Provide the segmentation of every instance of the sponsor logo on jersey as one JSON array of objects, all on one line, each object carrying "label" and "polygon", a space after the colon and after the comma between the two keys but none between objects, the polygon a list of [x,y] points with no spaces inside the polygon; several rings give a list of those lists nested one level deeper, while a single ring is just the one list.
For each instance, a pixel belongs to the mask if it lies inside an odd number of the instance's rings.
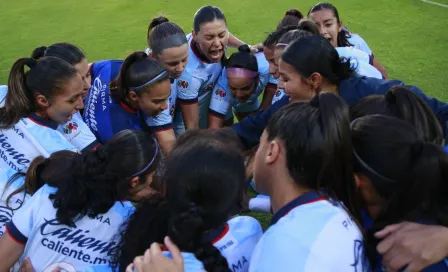
[{"label": "sponsor logo on jersey", "polygon": [[224,90],[220,89],[219,89],[215,91],[215,94],[221,97],[225,97],[226,96],[226,92]]},{"label": "sponsor logo on jersey", "polygon": [[178,80],[177,82],[177,86],[182,89],[187,89],[189,85],[189,83],[187,81],[183,80]]},{"label": "sponsor logo on jersey", "polygon": [[71,134],[72,132],[77,130],[78,129],[78,125],[75,121],[69,123],[64,126],[63,130],[65,134]]}]

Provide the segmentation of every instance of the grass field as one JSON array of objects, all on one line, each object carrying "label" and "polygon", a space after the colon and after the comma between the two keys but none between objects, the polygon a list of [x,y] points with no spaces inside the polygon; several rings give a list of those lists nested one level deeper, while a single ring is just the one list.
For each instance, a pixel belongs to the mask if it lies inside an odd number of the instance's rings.
[{"label": "grass field", "polygon": [[[146,33],[149,20],[155,15],[162,14],[183,27],[186,32],[191,31],[193,14],[201,5],[212,4],[219,6],[226,14],[230,31],[238,37],[251,44],[261,42],[270,31],[274,29],[286,10],[290,8],[297,8],[305,13],[317,0],[294,1],[290,0],[276,1],[267,0],[249,1],[227,0],[220,1],[188,0],[95,0],[62,1],[58,0],[2,0],[0,6],[2,11],[2,19],[0,25],[1,48],[0,67],[0,84],[6,84],[9,70],[15,59],[29,55],[35,47],[63,41],[74,43],[84,49],[90,61],[112,58],[123,58],[132,51],[146,48]],[[448,8],[433,5],[416,0],[336,0],[331,2],[336,5],[344,24],[353,32],[360,33],[368,43],[377,58],[387,69],[391,78],[403,80],[407,83],[421,87],[425,92],[448,102]],[[444,4],[448,4],[448,0],[432,0]]]}]

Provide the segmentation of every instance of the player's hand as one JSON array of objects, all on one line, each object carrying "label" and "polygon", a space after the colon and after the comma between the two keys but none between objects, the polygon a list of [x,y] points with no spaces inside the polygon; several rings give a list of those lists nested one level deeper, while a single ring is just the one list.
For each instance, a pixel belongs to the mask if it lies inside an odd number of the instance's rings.
[{"label": "player's hand", "polygon": [[387,271],[397,271],[405,267],[404,272],[409,272],[420,271],[424,268],[440,261],[448,256],[448,228],[441,226],[435,226],[425,225],[407,222],[388,226],[375,234],[376,238],[383,239],[377,246],[377,250],[383,257],[382,261]]},{"label": "player's hand", "polygon": [[262,44],[258,44],[256,45],[250,46],[251,53],[253,53],[262,52],[263,50],[263,46]]},{"label": "player's hand", "polygon": [[19,269],[20,272],[35,272],[35,270],[29,258],[27,256],[24,260],[24,261],[21,265]]},{"label": "player's hand", "polygon": [[153,243],[150,248],[145,252],[144,256],[140,256],[135,258],[133,264],[131,264],[127,267],[126,272],[133,272],[133,268],[137,272],[184,272],[184,261],[180,251],[178,247],[171,241],[169,237],[165,237],[164,243],[169,250],[172,256],[172,259],[167,258],[162,252],[159,244]]}]

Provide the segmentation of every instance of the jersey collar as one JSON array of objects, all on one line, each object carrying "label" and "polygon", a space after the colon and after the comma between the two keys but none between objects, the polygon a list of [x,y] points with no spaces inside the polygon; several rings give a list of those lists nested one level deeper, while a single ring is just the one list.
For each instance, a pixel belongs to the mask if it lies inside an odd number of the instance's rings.
[{"label": "jersey collar", "polygon": [[48,127],[54,130],[56,130],[58,126],[58,125],[55,121],[48,119],[43,118],[34,113],[33,113],[28,116],[28,117],[30,120],[39,125],[42,126]]},{"label": "jersey collar", "polygon": [[271,226],[277,223],[281,218],[285,216],[293,209],[299,206],[319,201],[323,200],[327,200],[330,199],[326,196],[324,196],[320,195],[317,191],[311,191],[304,194],[293,200],[281,208],[277,213],[273,215],[271,222]]},{"label": "jersey collar", "polygon": [[211,63],[203,53],[201,52],[197,46],[196,42],[192,39],[190,43],[190,45],[191,49],[198,59],[207,64]]},{"label": "jersey collar", "polygon": [[119,103],[122,108],[126,111],[132,114],[136,114],[137,111],[132,108],[124,102],[122,101],[119,102]]}]

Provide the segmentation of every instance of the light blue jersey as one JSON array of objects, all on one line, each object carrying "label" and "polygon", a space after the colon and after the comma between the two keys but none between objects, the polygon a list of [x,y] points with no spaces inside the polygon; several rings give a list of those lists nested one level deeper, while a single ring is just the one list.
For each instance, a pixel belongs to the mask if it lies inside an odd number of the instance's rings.
[{"label": "light blue jersey", "polygon": [[133,205],[129,202],[116,202],[109,211],[94,218],[83,216],[75,221],[75,228],[60,224],[56,218],[56,210],[53,206],[53,203],[48,196],[58,190],[45,184],[41,189],[36,192],[14,215],[12,220],[6,226],[8,233],[17,242],[25,245],[24,253],[20,259],[20,263],[28,256],[36,271],[50,271],[59,266],[68,271],[81,271],[95,265],[100,265],[108,263],[112,254],[117,248],[117,243],[112,239],[119,231],[120,226],[134,211]]},{"label": "light blue jersey", "polygon": [[[214,233],[214,237],[211,239],[214,246],[218,249],[228,262],[230,270],[234,272],[244,272],[248,271],[250,258],[255,247],[262,235],[262,230],[261,226],[257,220],[248,216],[238,216],[229,220],[225,226],[218,233]],[[205,271],[203,265],[192,253],[182,252],[182,255],[184,259],[185,272],[194,272]],[[100,266],[93,266],[85,270],[85,272],[112,272],[111,267],[98,265]],[[171,257],[170,253],[166,251],[163,252],[167,257]]]},{"label": "light blue jersey", "polygon": [[280,209],[273,217],[271,226],[265,233],[256,247],[252,256],[249,271],[270,271],[318,272],[351,271],[356,272],[369,271],[370,268],[364,254],[363,237],[356,224],[339,203],[322,196],[313,191],[299,197]]},{"label": "light blue jersey", "polygon": [[372,64],[373,64],[373,59],[365,52],[353,47],[337,47],[335,48],[338,52],[339,56],[349,59],[352,65],[352,69],[353,67],[359,75],[364,76],[372,77],[381,79],[383,78],[381,72],[375,68]]},{"label": "light blue jersey", "polygon": [[347,38],[348,42],[353,45],[353,47],[365,52],[366,53],[373,58],[374,56],[372,51],[368,45],[365,41],[360,35],[356,34],[350,34],[350,37]]},{"label": "light blue jersey", "polygon": [[242,103],[237,100],[232,94],[230,90],[226,73],[226,68],[223,69],[216,85],[213,90],[209,107],[210,113],[211,113],[226,120],[233,118],[232,109],[236,112],[241,112],[241,113],[257,111],[260,105],[258,98],[263,92],[269,83],[271,77],[269,73],[269,65],[263,53],[256,53],[255,56],[257,60],[259,77],[259,81],[254,91],[247,101]]}]

